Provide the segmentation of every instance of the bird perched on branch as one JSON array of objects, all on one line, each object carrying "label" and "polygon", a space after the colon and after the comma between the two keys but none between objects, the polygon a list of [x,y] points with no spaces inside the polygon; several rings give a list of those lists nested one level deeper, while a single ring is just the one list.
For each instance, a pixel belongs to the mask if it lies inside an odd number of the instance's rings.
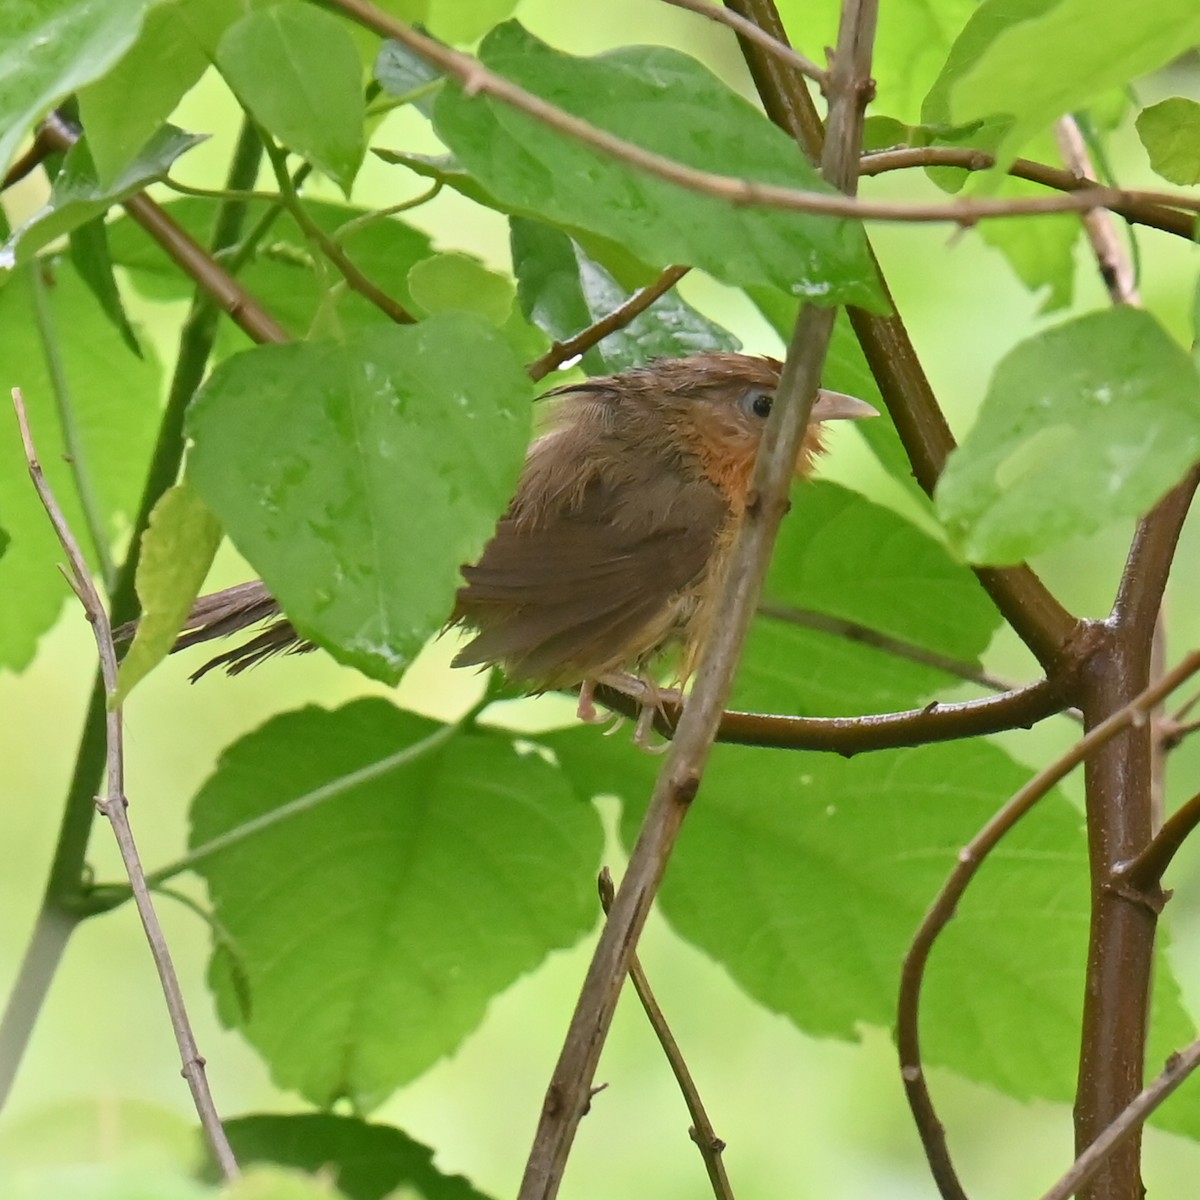
[{"label": "bird perched on branch", "polygon": [[[477,563],[466,567],[449,624],[475,633],[454,659],[454,666],[499,665],[510,679],[540,691],[580,686],[580,717],[596,720],[592,696],[596,684],[607,684],[636,697],[643,708],[637,739],[644,745],[660,696],[648,671],[669,651],[675,651],[674,678],[686,682],[712,624],[721,578],[746,501],[759,442],[780,376],[776,359],[710,351],[553,389],[557,404],[546,431],[531,445],[515,497]],[[276,653],[309,651],[262,583],[253,581],[200,599],[190,615],[176,649],[230,634],[263,620],[279,618],[250,641],[224,652],[203,666],[194,678],[219,665],[234,674]],[[805,475],[822,447],[822,421],[876,416],[870,404],[839,393],[820,391],[797,462],[797,473]]]}]

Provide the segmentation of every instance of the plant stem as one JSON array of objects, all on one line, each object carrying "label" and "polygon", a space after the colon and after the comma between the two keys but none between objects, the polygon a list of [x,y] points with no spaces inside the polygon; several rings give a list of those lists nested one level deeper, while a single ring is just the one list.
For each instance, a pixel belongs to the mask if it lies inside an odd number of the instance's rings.
[{"label": "plant stem", "polygon": [[[95,799],[105,767],[107,701],[103,680],[97,672],[84,723],[42,903],[13,988],[0,1021],[0,1111],[7,1100],[41,1008],[72,930],[83,918],[106,910],[109,905],[93,895],[85,879],[85,857],[96,810]],[[127,556],[117,572],[110,603],[114,625],[137,616],[135,580],[142,536],[158,498],[176,479],[183,452],[183,413],[202,377],[215,335],[218,310],[199,289],[180,337],[180,348],[172,384],[146,480]],[[253,131],[244,126],[229,171],[229,187],[242,190],[256,179],[261,148]],[[222,207],[214,227],[213,248],[235,242],[245,210],[244,202],[232,201]]]}]

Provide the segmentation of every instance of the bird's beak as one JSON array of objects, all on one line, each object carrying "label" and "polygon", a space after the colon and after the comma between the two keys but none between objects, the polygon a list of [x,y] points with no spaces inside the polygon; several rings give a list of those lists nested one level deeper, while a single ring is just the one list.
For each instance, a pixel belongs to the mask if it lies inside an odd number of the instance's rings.
[{"label": "bird's beak", "polygon": [[848,420],[859,420],[879,416],[878,410],[868,403],[843,393],[819,389],[811,411],[811,421],[815,422],[841,419]]}]

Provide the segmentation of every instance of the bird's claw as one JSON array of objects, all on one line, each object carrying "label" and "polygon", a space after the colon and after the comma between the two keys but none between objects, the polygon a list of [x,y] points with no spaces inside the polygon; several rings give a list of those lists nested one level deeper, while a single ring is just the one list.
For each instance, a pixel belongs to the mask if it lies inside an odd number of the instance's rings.
[{"label": "bird's claw", "polygon": [[[591,711],[596,713],[592,699],[596,685],[601,684],[632,698],[639,706],[639,712],[632,742],[641,749],[652,754],[663,754],[669,747],[669,742],[655,744],[651,741],[656,717],[664,711],[664,703],[669,700],[680,701],[681,695],[678,690],[661,688],[651,680],[627,674],[605,675],[586,682],[581,689],[580,711],[582,716],[583,698],[586,692]],[[606,735],[613,733],[624,721],[619,716],[612,728],[606,731]]]}]

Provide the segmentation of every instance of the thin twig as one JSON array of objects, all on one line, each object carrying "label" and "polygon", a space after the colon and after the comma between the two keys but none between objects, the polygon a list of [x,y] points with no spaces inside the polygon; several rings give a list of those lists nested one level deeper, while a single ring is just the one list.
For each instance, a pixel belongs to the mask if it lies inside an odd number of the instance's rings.
[{"label": "thin twig", "polygon": [[1147,714],[1164,698],[1200,669],[1200,651],[1186,657],[1175,669],[1095,727],[1072,748],[1038,774],[1015,795],[959,853],[955,867],[922,922],[905,958],[902,970],[897,1015],[897,1039],[902,1079],[937,1186],[945,1200],[965,1200],[966,1195],[957,1177],[946,1145],[945,1131],[937,1115],[925,1079],[920,1046],[919,1023],[921,991],[928,959],[936,940],[951,919],[968,885],[999,842],[1052,788],[1099,747],[1130,726],[1146,720]]},{"label": "thin twig", "polygon": [[823,90],[827,81],[827,72],[785,42],[779,41],[748,19],[709,0],[663,0],[667,4],[684,9],[725,25],[733,30],[741,37],[756,44],[781,62],[793,68],[816,83]]},{"label": "thin twig", "polygon": [[1041,1200],[1067,1200],[1078,1192],[1098,1171],[1112,1151],[1145,1123],[1151,1113],[1161,1105],[1200,1064],[1200,1038],[1182,1051],[1171,1055],[1159,1076],[1140,1092],[1077,1159],[1069,1171],[1043,1196]]},{"label": "thin twig", "polygon": [[[694,1080],[663,1012],[654,995],[637,955],[632,954],[627,972],[675,1077],[693,1123],[689,1135],[700,1152],[717,1200],[733,1200],[733,1191],[725,1170],[722,1154],[727,1144],[716,1135]],[[599,876],[598,885],[602,906],[606,915],[610,912],[615,895],[614,885],[609,869],[605,866]]]},{"label": "thin twig", "polygon": [[555,342],[546,353],[526,367],[533,381],[538,381],[567,362],[583,354],[611,334],[624,328],[669,290],[690,271],[688,266],[673,265],[666,268],[655,281],[633,293],[626,301],[584,330],[563,342]]},{"label": "thin twig", "polygon": [[[800,312],[757,457],[747,507],[724,566],[713,623],[714,634],[703,648],[694,689],[687,700],[609,918],[599,940],[550,1083],[518,1200],[550,1200],[556,1196],[630,959],[659,886],[679,832],[700,784],[759,598],[778,527],[787,508],[796,454],[807,425],[833,326],[833,311],[808,304]],[[829,84],[831,127],[821,168],[832,187],[854,190],[876,17],[876,0],[847,0]]]},{"label": "thin twig", "polygon": [[340,244],[372,223],[415,209],[433,200],[443,189],[445,185],[444,180],[436,180],[427,190],[407,200],[379,209],[364,213],[343,223],[334,230],[330,236]]},{"label": "thin twig", "polygon": [[1162,878],[1173,859],[1188,837],[1200,823],[1200,792],[1187,801],[1163,823],[1162,827],[1142,852],[1135,858],[1118,866],[1113,873],[1113,883],[1137,895],[1152,896],[1160,887]]},{"label": "thin twig", "polygon": [[[182,1073],[187,1081],[206,1139],[225,1179],[235,1179],[240,1172],[212,1098],[205,1071],[205,1062],[197,1046],[171,956],[147,886],[128,816],[124,789],[123,714],[119,705],[112,704],[106,718],[107,764],[106,796],[100,807],[112,825],[163,990],[182,1063]],[[71,566],[69,578],[83,606],[94,633],[106,691],[110,701],[117,693],[118,666],[110,620],[93,582],[87,563],[46,479],[36,453],[20,388],[13,388],[12,395],[30,476]]]},{"label": "thin twig", "polygon": [[[107,750],[105,737],[107,700],[102,673],[97,669],[71,774],[40,909],[0,1021],[0,1110],[7,1101],[47,992],[72,930],[83,919],[106,909],[86,878],[85,859],[96,811],[94,798],[103,774]],[[219,310],[200,282],[182,329],[175,366],[155,445],[147,469],[127,551],[112,592],[112,618],[118,624],[137,615],[135,584],[142,537],[158,499],[177,477],[183,453],[183,422],[185,407],[201,381],[215,336]],[[248,187],[257,175],[262,151],[255,132],[244,122],[227,173],[230,188]],[[213,254],[238,240],[246,206],[227,201],[219,206],[211,241]]]},{"label": "thin twig", "polygon": [[404,306],[381,289],[356,266],[339,243],[327,234],[311,217],[300,200],[287,170],[286,151],[276,145],[265,131],[260,131],[268,157],[276,177],[282,203],[295,221],[341,275],[350,288],[361,295],[397,324],[412,324],[414,319]]},{"label": "thin twig", "polygon": [[[1097,209],[1080,215],[1102,278],[1114,305],[1141,306],[1132,262],[1115,229],[1111,213]],[[1056,121],[1055,131],[1061,155],[1068,170],[1078,179],[1092,177],[1095,173],[1082,135],[1074,117],[1067,115]]]},{"label": "thin twig", "polygon": [[[990,170],[996,165],[994,156],[978,149],[941,146],[909,147],[869,153],[862,157],[859,172],[866,177],[897,170],[941,166],[957,167],[972,171]],[[1109,210],[1130,222],[1158,229],[1189,241],[1195,238],[1196,216],[1164,204],[1132,199],[1127,203],[1113,204]],[[1087,174],[1081,176],[1037,161],[1017,157],[1007,168],[1009,175],[1064,192],[1087,190],[1103,187],[1102,183]]]},{"label": "thin twig", "polygon": [[763,602],[758,609],[761,614],[800,627],[829,634],[878,649],[896,657],[931,667],[998,693],[1007,693],[1017,689],[1017,685],[994,676],[974,664],[932,651],[914,643],[890,636],[866,625],[813,610]]},{"label": "thin twig", "polygon": [[[242,328],[253,341],[261,343],[274,343],[290,341],[288,333],[262,306],[258,299],[245,288],[202,246],[156,203],[144,193],[138,193],[122,203],[129,214],[159,245],[185,274],[203,288],[213,302]],[[58,117],[52,114],[42,126],[42,133],[52,148],[66,151],[76,141],[79,133]]]},{"label": "thin twig", "polygon": [[0,182],[0,191],[7,190],[23,179],[44,162],[54,148],[43,138],[39,130],[30,146],[9,168]]},{"label": "thin twig", "polygon": [[734,206],[762,207],[855,219],[923,223],[952,222],[966,227],[989,218],[1086,211],[1097,206],[1114,208],[1137,201],[1165,204],[1192,212],[1200,211],[1200,198],[1180,193],[1123,190],[1102,186],[1078,192],[1045,197],[966,199],[932,204],[861,201],[847,195],[790,188],[708,172],[662,156],[604,130],[548,102],[484,67],[479,61],[427,37],[364,0],[327,0],[328,5],[382,36],[395,39],[461,81],[469,95],[489,95],[561,133],[651,175],[694,192],[727,201]]}]

